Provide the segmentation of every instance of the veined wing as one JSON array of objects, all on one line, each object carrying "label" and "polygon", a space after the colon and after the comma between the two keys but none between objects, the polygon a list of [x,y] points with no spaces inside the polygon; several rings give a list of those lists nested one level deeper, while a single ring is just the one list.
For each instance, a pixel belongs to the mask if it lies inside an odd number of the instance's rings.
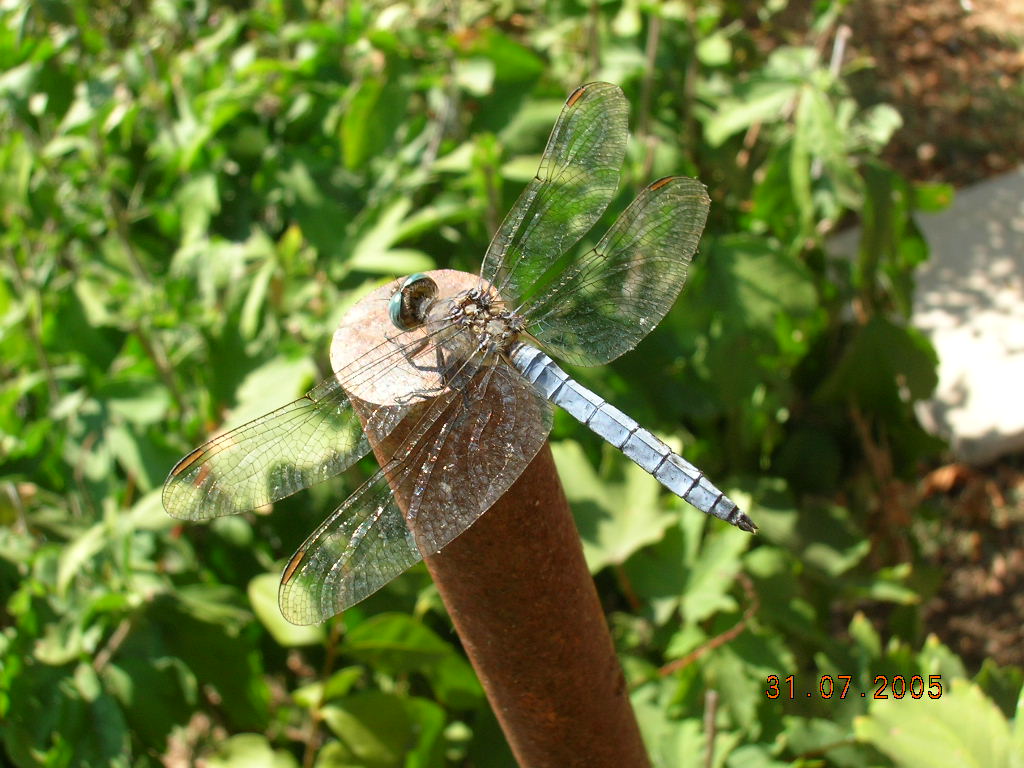
[{"label": "veined wing", "polygon": [[658,324],[671,307],[686,280],[688,267],[696,250],[711,205],[703,184],[686,177],[666,177],[646,187],[611,227],[596,247],[569,264],[561,278],[521,310],[529,321],[528,330],[555,356],[577,365],[599,365],[614,359],[632,348]]},{"label": "veined wing", "polygon": [[340,473],[368,452],[370,446],[364,431],[377,440],[385,437],[406,412],[407,406],[378,407],[365,414],[365,429],[356,414],[339,378],[348,386],[373,377],[387,375],[388,370],[404,360],[408,348],[423,343],[419,340],[401,345],[398,338],[385,342],[393,347],[385,355],[373,354],[371,363],[355,366],[316,385],[304,397],[210,440],[181,459],[171,471],[165,482],[162,499],[165,510],[173,517],[195,521],[244,512],[285,497]]},{"label": "veined wing", "polygon": [[414,425],[403,424],[392,437],[406,431],[392,460],[342,504],[300,547],[284,570],[279,595],[281,613],[294,624],[309,624],[323,621],[365,598],[427,554],[435,553],[464,531],[512,485],[543,445],[551,425],[551,407],[533,387],[494,352],[479,356],[462,366],[452,387],[432,401]]},{"label": "veined wing", "polygon": [[550,135],[537,175],[526,187],[496,233],[483,260],[481,276],[495,286],[506,301],[515,307],[547,281],[549,268],[587,232],[602,215],[616,190],[628,135],[628,105],[621,90],[615,85],[597,82],[580,86],[569,97]]},{"label": "veined wing", "polygon": [[421,559],[415,540],[396,501],[383,468],[358,489],[317,528],[294,554],[284,570],[279,591],[279,605],[283,616],[291,623],[302,625],[319,623],[368,597]]}]

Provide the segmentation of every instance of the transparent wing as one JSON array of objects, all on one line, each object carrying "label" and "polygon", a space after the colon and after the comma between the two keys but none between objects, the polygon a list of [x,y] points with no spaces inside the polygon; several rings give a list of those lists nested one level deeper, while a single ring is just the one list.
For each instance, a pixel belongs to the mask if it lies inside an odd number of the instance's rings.
[{"label": "transparent wing", "polygon": [[[405,345],[389,339],[392,349],[385,355],[367,355],[373,362],[332,377],[315,386],[304,397],[210,440],[184,457],[174,466],[165,482],[162,499],[166,510],[172,517],[196,521],[244,512],[285,497],[340,473],[368,452],[370,445],[339,377],[348,385],[368,377],[385,376],[389,369],[405,359],[407,349],[421,342]],[[366,429],[376,440],[386,436],[407,410],[407,406],[387,406],[365,413]]]},{"label": "transparent wing", "polygon": [[455,386],[432,402],[404,437],[393,459],[346,501],[299,548],[284,571],[279,594],[280,610],[289,621],[299,624],[316,623],[338,613],[370,595],[421,558],[421,553],[434,554],[465,530],[513,484],[543,444],[551,425],[551,407],[538,392],[503,360],[492,354],[462,366]]},{"label": "transparent wing", "polygon": [[621,89],[609,83],[591,83],[579,87],[570,95],[551,133],[536,177],[528,184],[494,236],[483,261],[481,276],[492,283],[505,300],[516,306],[547,281],[546,273],[556,260],[579,240],[603,214],[617,187],[628,134],[628,105]]},{"label": "transparent wing", "polygon": [[355,492],[313,532],[291,558],[283,573],[278,595],[281,613],[290,623],[303,625],[319,623],[366,598],[421,559],[415,540],[398,506],[384,470],[380,470]]},{"label": "transparent wing", "polygon": [[668,312],[685,282],[688,268],[695,252],[709,211],[709,198],[702,183],[686,177],[666,177],[647,186],[615,222],[596,247],[571,262],[556,283],[551,284],[522,310],[529,322],[528,329],[553,355],[580,366],[604,364],[634,347]]}]

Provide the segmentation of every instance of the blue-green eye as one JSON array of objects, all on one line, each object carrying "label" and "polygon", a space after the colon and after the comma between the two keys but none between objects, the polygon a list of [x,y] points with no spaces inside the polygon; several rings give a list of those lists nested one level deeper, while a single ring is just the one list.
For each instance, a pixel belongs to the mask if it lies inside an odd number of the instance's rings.
[{"label": "blue-green eye", "polygon": [[432,279],[422,273],[416,273],[406,278],[398,290],[390,297],[388,309],[390,319],[395,326],[402,330],[410,330],[423,324],[430,305],[437,294],[437,285]]}]

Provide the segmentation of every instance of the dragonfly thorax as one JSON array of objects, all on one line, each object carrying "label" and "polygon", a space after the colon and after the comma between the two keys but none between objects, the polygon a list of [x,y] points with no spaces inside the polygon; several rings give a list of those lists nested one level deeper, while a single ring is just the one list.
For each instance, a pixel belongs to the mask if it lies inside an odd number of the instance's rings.
[{"label": "dragonfly thorax", "polygon": [[505,308],[505,304],[491,292],[479,288],[475,288],[456,295],[452,299],[442,320],[455,328],[467,331],[477,349],[495,348],[506,353],[516,341],[525,327],[525,318]]},{"label": "dragonfly thorax", "polygon": [[493,291],[478,287],[457,293],[446,301],[438,300],[438,285],[430,278],[420,272],[405,279],[389,301],[389,315],[393,324],[401,330],[408,331],[425,325],[436,330],[441,330],[446,338],[445,345],[451,352],[460,347],[467,356],[477,350],[492,349],[507,353],[527,325],[524,318],[505,308],[505,304]]}]

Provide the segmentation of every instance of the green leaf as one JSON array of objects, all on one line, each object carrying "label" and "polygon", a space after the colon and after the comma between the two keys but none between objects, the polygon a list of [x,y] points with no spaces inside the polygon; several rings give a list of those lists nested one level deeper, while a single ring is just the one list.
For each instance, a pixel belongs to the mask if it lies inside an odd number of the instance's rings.
[{"label": "green leaf", "polygon": [[495,65],[492,60],[482,57],[474,57],[456,61],[455,76],[457,84],[469,93],[476,96],[484,96],[492,91],[495,75]]},{"label": "green leaf", "polygon": [[764,333],[774,333],[778,314],[805,316],[815,311],[818,299],[812,276],[805,265],[766,239],[751,235],[731,235],[713,240],[707,248],[707,276],[700,295],[688,295],[688,303],[714,312],[741,327]]},{"label": "green leaf", "polygon": [[1009,746],[1010,760],[1010,768],[1024,768],[1024,686],[1021,686],[1014,717],[1014,723]]},{"label": "green leaf", "polygon": [[411,697],[404,703],[415,725],[417,742],[413,749],[406,755],[405,768],[431,768],[445,764],[444,753],[445,741],[443,737],[446,723],[446,713],[437,703],[421,698]]},{"label": "green leaf", "polygon": [[154,602],[148,614],[150,620],[156,624],[169,652],[183,660],[193,672],[199,685],[212,687],[221,698],[223,715],[237,730],[262,730],[267,722],[269,693],[262,669],[261,654],[254,645],[255,635],[239,633],[241,617],[238,611],[225,602],[224,588],[216,589],[203,586],[192,590],[179,589],[174,596],[186,600]]},{"label": "green leaf", "polygon": [[618,477],[599,478],[579,444],[572,441],[559,441],[551,446],[567,496],[571,502],[578,529],[583,540],[585,556],[590,570],[593,574],[608,566],[622,564],[636,551],[661,539],[663,532],[674,522],[675,516],[658,503],[659,487],[658,482],[632,462],[618,456],[610,458]]},{"label": "green leaf", "polygon": [[406,755],[415,750],[421,742],[417,735],[417,725],[409,710],[409,700],[379,692],[373,691],[353,696],[323,708],[322,717],[333,733],[337,735],[343,748],[343,757],[352,763],[369,768],[397,768],[404,765]]},{"label": "green leaf", "polygon": [[706,516],[685,514],[679,520],[679,525],[670,527],[660,541],[634,555],[623,567],[635,594],[651,602],[656,623],[663,624],[677,608],[682,610],[686,624],[697,623],[719,611],[730,611],[736,608],[735,600],[729,595],[736,573],[740,568],[742,554],[750,545],[750,536],[740,536],[738,530],[716,527],[704,537],[703,532],[707,527]]},{"label": "green leaf", "polygon": [[841,448],[838,440],[831,430],[816,426],[801,425],[788,434],[778,450],[775,463],[776,471],[787,478],[797,490],[818,493],[828,493],[834,490],[840,480],[840,474],[843,468]]},{"label": "green leaf", "polygon": [[1010,768],[1010,731],[1004,716],[976,685],[963,681],[955,681],[945,686],[940,697],[932,700],[926,693],[920,700],[908,695],[901,699],[871,700],[868,716],[857,717],[853,725],[857,738],[870,744],[886,755],[900,768]]},{"label": "green leaf", "polygon": [[937,213],[949,208],[955,198],[955,190],[952,184],[920,182],[913,185],[913,207],[917,210],[928,213]]},{"label": "green leaf", "polygon": [[538,164],[541,158],[538,156],[530,155],[516,157],[502,165],[500,171],[502,177],[509,181],[519,183],[527,183],[536,176]]},{"label": "green leaf", "polygon": [[750,547],[751,537],[738,535],[733,529],[723,528],[706,537],[697,559],[691,570],[683,596],[682,609],[687,622],[697,623],[719,611],[727,611],[736,609],[736,602],[729,593],[736,575],[741,569],[741,556]]},{"label": "green leaf", "polygon": [[775,123],[785,115],[785,111],[796,99],[801,84],[795,82],[754,79],[738,88],[736,97],[732,99],[724,99],[717,103],[715,111],[704,123],[705,137],[710,147],[718,147],[735,134],[748,129],[754,124]]},{"label": "green leaf", "polygon": [[[707,249],[707,261],[686,298],[686,313],[680,315],[680,325],[698,338],[701,347],[707,347],[701,364],[719,402],[733,404],[746,402],[778,373],[779,353],[799,334],[805,334],[812,328],[817,305],[817,295],[812,277],[806,266],[767,239],[751,235],[733,235],[714,240]],[[714,328],[716,337],[710,346],[706,341],[709,328]]]},{"label": "green leaf", "polygon": [[[393,248],[395,244],[408,237],[418,233],[426,219],[420,218],[421,214],[409,215],[412,208],[411,200],[405,196],[396,196],[388,201],[360,224],[353,238],[346,264],[348,268],[377,274],[398,275],[434,269],[434,261],[418,250]],[[435,218],[433,223],[441,223]]]},{"label": "green leaf", "polygon": [[630,698],[647,748],[654,764],[660,766],[685,766],[704,759],[702,755],[706,744],[699,719],[693,717],[683,718],[674,717],[670,714],[675,705],[671,698],[676,684],[666,680],[647,683],[632,692]]},{"label": "green leaf", "polygon": [[325,682],[318,682],[301,687],[292,693],[293,700],[299,705],[308,709],[314,709],[333,699],[342,697],[348,694],[354,685],[366,674],[361,666],[350,666],[337,671]]},{"label": "green leaf", "polygon": [[650,605],[654,622],[659,625],[666,623],[680,607],[685,590],[689,572],[687,566],[688,560],[693,557],[693,548],[680,526],[669,527],[659,542],[637,553],[623,567],[634,593]]},{"label": "green leaf", "polygon": [[454,652],[451,646],[419,621],[405,614],[388,613],[374,616],[351,629],[344,638],[343,649],[346,654],[388,674],[398,674],[427,669],[442,661]]},{"label": "green leaf", "polygon": [[28,664],[14,680],[10,690],[10,709],[5,715],[3,726],[4,747],[15,765],[70,765],[72,755],[77,765],[125,768],[129,765],[129,733],[123,715],[114,698],[104,692],[90,664],[80,664],[75,667],[52,667],[41,664]]},{"label": "green leaf", "polygon": [[42,663],[57,666],[71,663],[97,645],[102,635],[101,626],[84,624],[83,617],[74,612],[69,611],[58,620],[46,624],[41,636],[37,639],[32,655]]},{"label": "green leaf", "polygon": [[732,58],[732,47],[727,33],[722,29],[713,34],[700,40],[696,50],[698,60],[705,66],[710,67],[726,66]]},{"label": "green leaf", "polygon": [[487,58],[493,65],[493,78],[498,83],[519,83],[533,80],[543,72],[545,67],[543,60],[532,51],[509,38],[496,28],[481,27],[473,35],[465,37],[466,44],[462,52],[463,56]]},{"label": "green leaf", "polygon": [[299,763],[291,754],[283,750],[274,750],[264,735],[247,733],[233,736],[217,745],[214,754],[205,759],[204,763],[211,768],[298,768]]},{"label": "green leaf", "polygon": [[407,99],[406,91],[397,81],[384,77],[368,77],[359,84],[343,117],[341,129],[342,151],[346,167],[350,169],[358,169],[383,151],[390,143],[405,114]]},{"label": "green leaf", "polygon": [[39,68],[36,62],[26,62],[10,68],[0,75],[0,96],[14,96],[20,99],[28,99]]},{"label": "green leaf", "polygon": [[873,152],[879,152],[887,145],[894,133],[902,127],[903,120],[898,110],[887,104],[876,104],[867,108],[859,115],[856,123],[853,127],[853,139],[862,143],[865,148]]},{"label": "green leaf", "polygon": [[766,535],[774,542],[785,547],[804,564],[832,576],[846,573],[863,560],[871,550],[870,543],[851,518],[851,512],[843,507],[822,502],[806,505],[806,514],[796,514],[784,505],[792,502],[787,499],[782,508],[774,508],[764,500],[758,510],[757,520],[762,526]]},{"label": "green leaf", "polygon": [[967,678],[967,672],[964,662],[934,635],[929,635],[926,639],[924,645],[918,655],[918,660],[924,673],[941,675],[942,679],[949,680]]},{"label": "green leaf", "polygon": [[167,457],[157,449],[152,440],[138,433],[143,430],[136,430],[127,425],[108,424],[105,433],[105,439],[108,447],[123,468],[143,491],[147,492],[162,485],[167,469]]},{"label": "green leaf", "polygon": [[826,401],[851,401],[870,412],[888,418],[899,419],[901,406],[928,397],[937,385],[937,357],[929,341],[916,329],[898,326],[880,315],[873,315],[866,325],[858,327],[835,368],[823,383],[817,397]]},{"label": "green leaf", "polygon": [[286,621],[280,611],[277,598],[280,579],[279,574],[260,574],[250,580],[248,587],[248,595],[255,614],[277,643],[283,647],[294,647],[322,644],[327,636],[323,625],[297,626]]},{"label": "green leaf", "polygon": [[818,150],[816,133],[823,133],[814,129],[827,120],[828,104],[820,95],[809,86],[803,86],[797,101],[792,148],[789,157],[789,184],[799,219],[799,236],[806,239],[811,235],[815,213],[814,203],[812,197],[812,180],[811,176],[812,158]]},{"label": "green leaf", "polygon": [[436,267],[435,261],[425,252],[415,249],[391,248],[386,251],[376,254],[372,259],[365,254],[353,256],[348,263],[349,268],[374,274],[395,275],[405,275],[420,272],[430,271]]},{"label": "green leaf", "polygon": [[93,557],[103,550],[108,545],[109,527],[104,521],[95,524],[73,540],[66,546],[61,554],[57,573],[56,590],[58,595],[65,596],[73,579],[84,570]]},{"label": "green leaf", "polygon": [[[784,739],[790,753],[809,754],[827,753],[830,758],[839,757],[835,753],[838,749],[846,753],[845,757],[855,757],[850,754],[855,749],[862,751],[864,747],[843,746],[850,738],[850,726],[846,723],[839,723],[821,718],[793,716],[783,717],[784,724]],[[858,764],[847,759],[840,762],[836,761],[838,765],[851,765]],[[861,764],[865,764],[864,755],[860,755]]]},{"label": "green leaf", "polygon": [[194,711],[198,698],[198,692],[194,678],[181,660],[173,657],[155,657],[127,656],[107,666],[102,675],[105,684],[118,700],[134,733],[146,743],[162,749],[173,728],[186,726]]},{"label": "green leaf", "polygon": [[863,613],[858,611],[851,620],[849,627],[849,633],[862,657],[876,663],[882,658],[882,641],[876,629]]},{"label": "green leaf", "polygon": [[911,215],[915,194],[909,183],[879,161],[869,160],[863,164],[862,172],[866,193],[862,213],[862,234],[854,278],[861,300],[869,310],[885,310],[888,304],[893,302],[904,317],[909,317],[912,308],[913,290],[912,269],[927,258],[927,248]]},{"label": "green leaf", "polygon": [[454,653],[425,671],[430,681],[436,700],[447,707],[460,710],[472,710],[484,705],[484,691],[473,669],[463,656]]},{"label": "green leaf", "polygon": [[170,403],[170,397],[165,386],[155,381],[142,378],[111,380],[97,390],[96,397],[102,402],[112,415],[138,425],[147,425],[159,422],[166,418]]},{"label": "green leaf", "polygon": [[310,358],[277,356],[267,361],[247,375],[237,390],[237,405],[232,409],[223,426],[224,430],[234,428],[290,402],[300,396],[314,383],[317,369]]},{"label": "green leaf", "polygon": [[353,768],[353,763],[351,759],[351,752],[347,747],[337,740],[331,740],[324,744],[322,748],[318,750],[313,768]]},{"label": "green leaf", "polygon": [[273,259],[268,259],[263,264],[252,281],[246,296],[239,321],[239,330],[242,336],[248,340],[255,338],[259,330],[260,315],[264,305],[271,279],[279,267]]},{"label": "green leaf", "polygon": [[182,231],[181,250],[185,250],[187,246],[204,241],[208,233],[211,218],[220,210],[220,199],[215,175],[211,173],[201,173],[186,181],[180,189],[177,200],[180,211],[180,218]]},{"label": "green leaf", "polygon": [[393,237],[392,243],[397,243],[438,229],[445,224],[449,224],[461,222],[471,218],[471,212],[463,202],[436,200],[430,204],[419,207],[404,217],[396,226]]}]

